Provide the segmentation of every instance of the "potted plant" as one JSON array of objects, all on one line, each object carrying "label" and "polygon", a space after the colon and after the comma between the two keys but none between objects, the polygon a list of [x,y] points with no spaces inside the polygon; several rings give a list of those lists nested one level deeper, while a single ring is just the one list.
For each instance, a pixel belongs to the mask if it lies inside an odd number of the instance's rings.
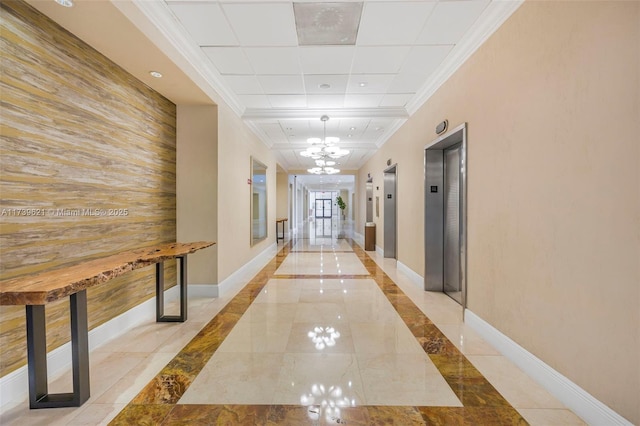
[{"label": "potted plant", "polygon": [[341,210],[342,216],[343,221],[345,218],[344,211],[346,207],[346,205],[341,196],[337,196],[336,201],[338,205],[338,206]]}]

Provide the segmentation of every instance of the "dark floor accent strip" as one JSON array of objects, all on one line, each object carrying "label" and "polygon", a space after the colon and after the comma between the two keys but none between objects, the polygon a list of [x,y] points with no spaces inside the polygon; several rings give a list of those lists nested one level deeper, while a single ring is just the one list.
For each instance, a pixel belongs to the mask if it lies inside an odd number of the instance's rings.
[{"label": "dark floor accent strip", "polygon": [[371,279],[371,275],[356,275],[334,274],[278,274],[271,277],[273,279]]}]

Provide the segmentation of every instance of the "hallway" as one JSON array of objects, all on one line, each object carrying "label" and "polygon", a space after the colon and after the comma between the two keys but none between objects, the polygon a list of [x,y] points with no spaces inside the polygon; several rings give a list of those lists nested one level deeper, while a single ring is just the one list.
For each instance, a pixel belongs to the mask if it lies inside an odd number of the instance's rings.
[{"label": "hallway", "polygon": [[[216,299],[191,297],[189,321],[182,324],[146,323],[91,352],[92,396],[83,407],[48,410],[28,410],[26,402],[2,414],[1,424],[191,424],[282,424],[297,425],[348,424],[352,425],[465,424],[517,424],[564,425],[584,423],[463,325],[459,306],[443,294],[423,292],[395,269],[395,261],[365,251],[350,239],[338,239],[335,225],[331,237],[316,237],[317,224],[311,223],[300,239],[278,244],[278,253],[254,277],[239,281],[235,289]],[[52,389],[69,387],[70,374],[53,382]]]}]

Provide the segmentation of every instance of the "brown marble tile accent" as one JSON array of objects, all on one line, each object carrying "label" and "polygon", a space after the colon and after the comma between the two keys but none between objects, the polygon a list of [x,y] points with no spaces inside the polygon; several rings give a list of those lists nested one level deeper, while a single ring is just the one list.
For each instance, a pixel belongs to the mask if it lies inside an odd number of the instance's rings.
[{"label": "brown marble tile accent", "polygon": [[293,250],[290,252],[295,253],[301,253],[322,254],[330,252],[331,253],[353,253],[353,251],[351,250],[336,250],[328,249],[326,250],[315,250],[317,251],[309,250]]},{"label": "brown marble tile accent", "polygon": [[333,274],[277,274],[272,276],[273,279],[369,279],[372,277],[369,275],[355,275]]},{"label": "brown marble tile accent", "polygon": [[185,405],[179,404],[173,408],[162,424],[168,426],[178,426],[232,425],[245,426],[264,425],[268,423],[268,418],[270,410],[270,405]]},{"label": "brown marble tile accent", "polygon": [[506,426],[523,426],[528,424],[515,409],[511,408],[489,407],[417,407],[424,420],[424,424],[435,426],[465,426],[469,425]]},{"label": "brown marble tile accent", "polygon": [[487,380],[473,365],[463,354],[459,353],[453,354],[428,355],[441,374],[465,407],[478,406],[505,407],[510,407],[510,405],[504,398]]},{"label": "brown marble tile accent", "polygon": [[129,426],[133,425],[148,426],[153,426],[160,425],[174,407],[170,405],[132,405],[130,404],[117,415],[109,424],[115,426]]},{"label": "brown marble tile accent", "polygon": [[369,424],[379,426],[395,425],[399,426],[404,425],[408,426],[425,424],[421,414],[416,407],[398,406],[367,406],[369,420]]},{"label": "brown marble tile accent", "polygon": [[[270,426],[287,426],[310,425],[318,425],[321,423],[317,420],[313,420],[319,418],[319,411],[312,407],[297,406],[291,405],[272,405],[269,412],[267,424]],[[308,412],[311,408],[312,412]]]}]

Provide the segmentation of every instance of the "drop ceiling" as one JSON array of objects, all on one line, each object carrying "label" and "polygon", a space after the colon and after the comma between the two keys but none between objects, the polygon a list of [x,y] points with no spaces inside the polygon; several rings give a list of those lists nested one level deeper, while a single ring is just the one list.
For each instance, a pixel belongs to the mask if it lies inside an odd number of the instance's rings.
[{"label": "drop ceiling", "polygon": [[[360,168],[373,154],[501,24],[521,4],[522,0],[397,1],[331,2],[171,0],[118,0],[110,2],[169,58],[206,94],[228,103],[265,144],[273,150],[280,165],[286,170],[303,170],[313,166],[313,160],[301,157],[299,152],[308,146],[307,138],[324,136],[320,115],[328,114],[327,135],[341,138],[338,145],[351,151],[350,155],[339,160],[339,168],[350,171]],[[88,0],[76,0],[77,5],[101,3]],[[67,18],[67,28],[73,33],[74,20]]]}]

